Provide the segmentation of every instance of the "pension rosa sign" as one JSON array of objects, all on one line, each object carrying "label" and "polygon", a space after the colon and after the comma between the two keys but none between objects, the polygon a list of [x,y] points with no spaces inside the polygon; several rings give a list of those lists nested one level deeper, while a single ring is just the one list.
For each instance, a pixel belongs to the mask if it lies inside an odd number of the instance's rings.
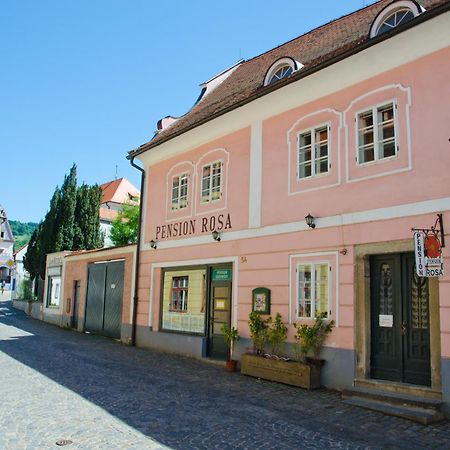
[{"label": "pension rosa sign", "polygon": [[421,231],[416,231],[414,234],[414,243],[416,267],[416,274],[420,277],[436,277],[444,275],[443,268],[443,262],[441,245],[437,237],[433,234],[426,234]]},{"label": "pension rosa sign", "polygon": [[156,226],[155,240],[165,239],[188,236],[197,234],[210,233],[214,231],[219,231],[232,229],[232,224],[230,214],[221,214],[212,216],[186,220],[173,223]]}]

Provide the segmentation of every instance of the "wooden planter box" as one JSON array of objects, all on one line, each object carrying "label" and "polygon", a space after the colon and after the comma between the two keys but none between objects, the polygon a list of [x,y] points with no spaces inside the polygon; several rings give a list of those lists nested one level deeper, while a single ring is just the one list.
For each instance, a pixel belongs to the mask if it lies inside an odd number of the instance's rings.
[{"label": "wooden planter box", "polygon": [[315,365],[292,361],[284,361],[267,358],[249,354],[243,354],[241,360],[241,373],[247,375],[268,380],[296,386],[308,389],[315,389],[321,387],[320,377],[321,369],[320,365]]}]

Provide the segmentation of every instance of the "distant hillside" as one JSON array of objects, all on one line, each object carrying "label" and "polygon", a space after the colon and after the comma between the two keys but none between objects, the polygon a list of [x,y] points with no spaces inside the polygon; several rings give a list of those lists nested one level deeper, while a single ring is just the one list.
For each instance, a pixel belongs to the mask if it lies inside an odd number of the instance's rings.
[{"label": "distant hillside", "polygon": [[9,220],[9,223],[11,227],[12,231],[14,235],[14,250],[16,251],[28,243],[34,230],[35,230],[39,224],[31,222],[24,223],[19,221]]}]

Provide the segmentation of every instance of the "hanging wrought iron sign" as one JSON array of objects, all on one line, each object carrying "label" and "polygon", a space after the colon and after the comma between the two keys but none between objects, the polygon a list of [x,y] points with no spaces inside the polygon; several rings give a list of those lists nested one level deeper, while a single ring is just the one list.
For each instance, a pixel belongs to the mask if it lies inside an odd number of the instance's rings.
[{"label": "hanging wrought iron sign", "polygon": [[444,275],[443,266],[442,247],[445,247],[445,238],[443,224],[442,214],[437,214],[437,218],[435,224],[429,228],[424,229],[416,228],[412,228],[414,235],[414,242],[416,269],[416,272],[419,277],[438,277]]}]

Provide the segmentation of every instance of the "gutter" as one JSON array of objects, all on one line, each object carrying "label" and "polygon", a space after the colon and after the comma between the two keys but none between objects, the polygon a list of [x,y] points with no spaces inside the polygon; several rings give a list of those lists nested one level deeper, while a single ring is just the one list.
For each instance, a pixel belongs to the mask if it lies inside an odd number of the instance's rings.
[{"label": "gutter", "polygon": [[421,14],[414,19],[388,32],[373,38],[367,38],[361,43],[352,48],[317,65],[307,69],[303,69],[297,72],[292,76],[286,79],[268,86],[259,88],[251,95],[240,101],[204,118],[173,133],[162,139],[156,143],[148,142],[135,149],[130,151],[128,158],[132,159],[137,156],[168,141],[223,115],[247,104],[263,96],[290,84],[313,74],[327,67],[332,65],[371,47],[400,33],[416,26],[450,10],[450,2],[446,2],[431,10]]},{"label": "gutter", "polygon": [[137,243],[135,263],[135,283],[133,299],[133,305],[131,338],[131,345],[136,346],[137,315],[138,302],[139,276],[140,253],[141,241],[143,212],[144,196],[145,174],[145,170],[134,163],[135,155],[130,158],[130,165],[135,168],[141,172],[140,202]]}]

